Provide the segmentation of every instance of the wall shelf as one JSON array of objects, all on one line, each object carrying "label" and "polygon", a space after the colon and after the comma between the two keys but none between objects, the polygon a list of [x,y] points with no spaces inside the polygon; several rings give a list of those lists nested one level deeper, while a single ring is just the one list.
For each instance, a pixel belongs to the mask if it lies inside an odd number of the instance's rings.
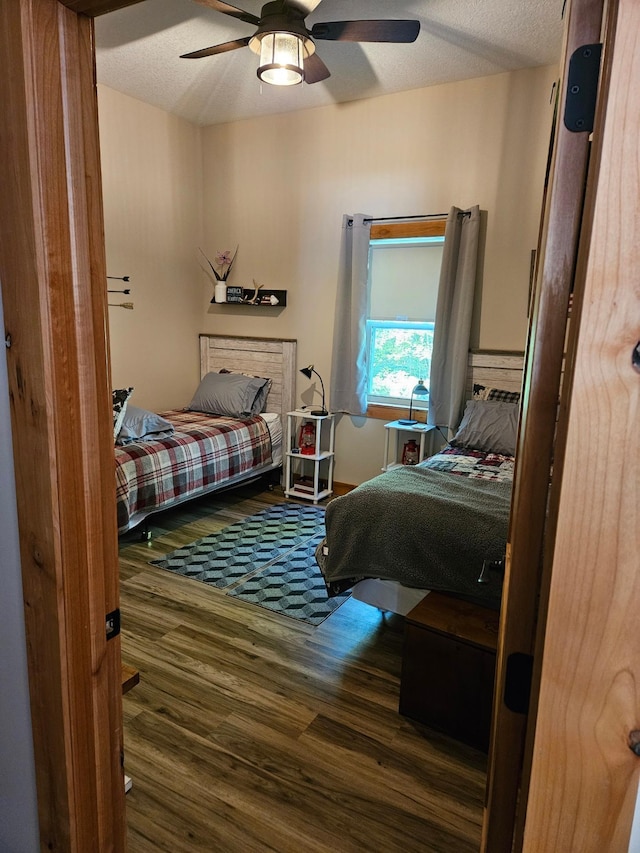
[{"label": "wall shelf", "polygon": [[[244,288],[228,286],[227,291],[227,302],[217,302],[213,298],[210,303],[219,306],[233,306],[263,308],[281,308],[286,307],[287,301],[287,290],[262,289],[258,291],[258,302],[251,302],[255,292],[254,288]],[[276,304],[272,304],[272,297],[278,300]]]}]

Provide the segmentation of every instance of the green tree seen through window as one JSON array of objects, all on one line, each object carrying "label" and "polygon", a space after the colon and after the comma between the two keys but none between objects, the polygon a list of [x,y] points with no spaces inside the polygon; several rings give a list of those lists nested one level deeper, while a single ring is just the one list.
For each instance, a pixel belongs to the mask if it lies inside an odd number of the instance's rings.
[{"label": "green tree seen through window", "polygon": [[430,363],[433,344],[433,323],[404,323],[400,321],[369,321],[368,327],[370,344],[369,396],[399,399],[408,399],[418,379],[422,379],[427,387],[429,383]]}]

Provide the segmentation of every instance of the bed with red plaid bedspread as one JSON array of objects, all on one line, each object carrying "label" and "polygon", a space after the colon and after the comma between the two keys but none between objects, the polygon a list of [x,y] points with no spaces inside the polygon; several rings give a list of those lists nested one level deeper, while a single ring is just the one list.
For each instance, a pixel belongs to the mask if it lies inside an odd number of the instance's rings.
[{"label": "bed with red plaid bedspread", "polygon": [[119,534],[130,529],[152,513],[221,487],[250,477],[261,469],[268,469],[272,459],[271,438],[265,421],[260,415],[244,420],[214,416],[192,411],[175,410],[160,414],[174,425],[175,431],[170,438],[154,441],[142,441],[115,448],[117,519]]}]

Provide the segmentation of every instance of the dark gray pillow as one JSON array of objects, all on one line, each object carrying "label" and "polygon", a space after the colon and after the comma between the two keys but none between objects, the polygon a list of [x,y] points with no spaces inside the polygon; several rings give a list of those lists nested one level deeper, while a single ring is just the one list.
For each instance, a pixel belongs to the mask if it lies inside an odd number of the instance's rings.
[{"label": "dark gray pillow", "polygon": [[263,411],[269,389],[269,379],[257,377],[248,377],[242,374],[228,373],[223,374],[211,372],[203,378],[193,398],[187,408],[191,410],[237,418],[247,418],[258,414]]},{"label": "dark gray pillow", "polygon": [[458,430],[451,442],[452,445],[513,456],[515,455],[518,420],[518,404],[496,401],[472,400],[467,402],[464,414]]},{"label": "dark gray pillow", "polygon": [[120,446],[134,441],[147,440],[155,440],[168,437],[174,432],[174,425],[159,415],[128,403],[116,442]]}]

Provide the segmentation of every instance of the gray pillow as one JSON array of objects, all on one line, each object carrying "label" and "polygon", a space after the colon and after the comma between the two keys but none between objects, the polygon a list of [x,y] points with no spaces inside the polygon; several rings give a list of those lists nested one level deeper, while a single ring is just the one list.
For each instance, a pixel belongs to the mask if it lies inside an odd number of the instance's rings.
[{"label": "gray pillow", "polygon": [[134,441],[147,440],[155,440],[168,437],[174,432],[174,425],[159,415],[128,403],[116,442],[120,446]]},{"label": "gray pillow", "polygon": [[238,418],[247,418],[258,414],[263,411],[269,389],[269,379],[257,377],[248,377],[242,374],[226,373],[225,374],[210,372],[203,378],[193,398],[187,408],[196,411]]},{"label": "gray pillow", "polygon": [[496,401],[472,400],[467,402],[464,414],[458,430],[451,442],[452,445],[464,447],[506,455],[514,456],[516,451],[516,443],[518,420],[518,404]]}]

